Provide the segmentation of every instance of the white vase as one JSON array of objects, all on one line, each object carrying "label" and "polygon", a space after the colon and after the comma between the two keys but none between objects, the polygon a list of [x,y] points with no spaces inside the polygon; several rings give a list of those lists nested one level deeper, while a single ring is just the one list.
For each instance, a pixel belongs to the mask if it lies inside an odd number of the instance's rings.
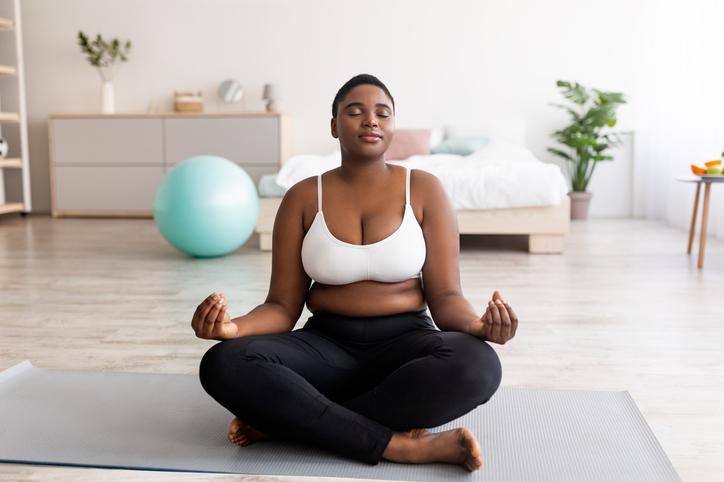
[{"label": "white vase", "polygon": [[114,90],[112,82],[113,81],[107,80],[103,81],[101,91],[101,100],[102,112],[105,114],[110,114],[115,113],[115,107]]}]

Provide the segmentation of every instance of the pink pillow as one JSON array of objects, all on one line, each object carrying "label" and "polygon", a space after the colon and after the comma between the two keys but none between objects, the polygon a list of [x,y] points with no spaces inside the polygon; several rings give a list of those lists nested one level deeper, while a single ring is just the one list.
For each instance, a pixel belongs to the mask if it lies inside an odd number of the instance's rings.
[{"label": "pink pillow", "polygon": [[385,154],[385,160],[403,160],[415,155],[426,155],[430,154],[430,145],[431,129],[396,129],[392,141]]}]

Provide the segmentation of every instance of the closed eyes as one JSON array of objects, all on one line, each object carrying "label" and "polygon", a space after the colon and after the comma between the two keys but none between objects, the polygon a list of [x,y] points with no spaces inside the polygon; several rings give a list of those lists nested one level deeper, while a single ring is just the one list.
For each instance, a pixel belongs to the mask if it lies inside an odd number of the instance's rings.
[{"label": "closed eyes", "polygon": [[[388,118],[391,116],[387,114],[377,114],[378,117],[384,118]],[[358,116],[362,114],[357,112],[356,112],[354,113],[350,113],[347,115],[354,116]]]}]

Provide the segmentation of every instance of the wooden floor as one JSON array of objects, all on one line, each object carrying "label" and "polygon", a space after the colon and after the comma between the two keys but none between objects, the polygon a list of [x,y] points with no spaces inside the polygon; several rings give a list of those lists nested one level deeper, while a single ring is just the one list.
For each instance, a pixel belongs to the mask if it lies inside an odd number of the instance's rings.
[{"label": "wooden floor", "polygon": [[[657,223],[637,220],[598,220],[573,224],[564,255],[528,255],[524,239],[513,237],[464,237],[461,250],[461,270],[465,294],[480,310],[494,289],[500,289],[518,311],[521,322],[517,338],[504,347],[496,346],[503,362],[503,385],[548,388],[629,390],[684,481],[719,481],[724,474],[724,242],[710,240],[704,270],[696,270],[696,259],[685,254],[687,233]],[[189,319],[197,304],[213,290],[226,293],[234,317],[264,300],[270,271],[270,254],[255,251],[253,239],[249,246],[221,259],[196,260],[183,257],[164,242],[151,220],[98,220],[58,219],[11,216],[0,217],[0,370],[29,358],[38,367],[169,373],[197,373],[199,358],[214,342],[194,338]],[[0,481],[233,480],[312,480],[304,477],[214,476],[0,464]]]}]

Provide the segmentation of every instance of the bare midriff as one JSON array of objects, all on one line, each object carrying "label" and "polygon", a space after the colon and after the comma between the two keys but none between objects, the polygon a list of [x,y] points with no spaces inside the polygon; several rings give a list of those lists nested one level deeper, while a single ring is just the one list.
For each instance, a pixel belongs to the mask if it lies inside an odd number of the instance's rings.
[{"label": "bare midriff", "polygon": [[402,282],[394,283],[385,283],[373,281],[364,281],[343,285],[328,285],[313,283],[306,300],[307,307],[311,313],[322,312],[334,313],[345,316],[360,316],[365,317],[390,315],[424,309],[426,305],[420,279],[414,278]]}]

